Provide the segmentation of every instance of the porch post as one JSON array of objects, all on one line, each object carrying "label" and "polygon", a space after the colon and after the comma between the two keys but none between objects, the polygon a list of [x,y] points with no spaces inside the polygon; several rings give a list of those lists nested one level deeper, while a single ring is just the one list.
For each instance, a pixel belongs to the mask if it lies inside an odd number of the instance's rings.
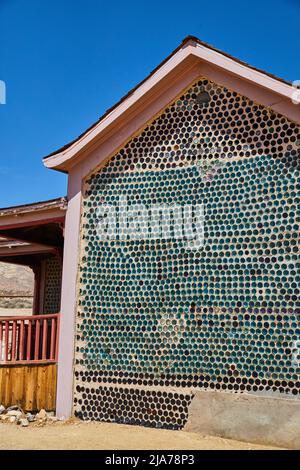
[{"label": "porch post", "polygon": [[81,176],[75,172],[75,175],[69,174],[68,191],[68,204],[65,221],[64,240],[63,268],[62,277],[61,308],[60,324],[57,382],[56,413],[58,417],[69,418],[72,414],[74,363],[75,314],[76,304],[76,286],[78,265],[81,198]]}]

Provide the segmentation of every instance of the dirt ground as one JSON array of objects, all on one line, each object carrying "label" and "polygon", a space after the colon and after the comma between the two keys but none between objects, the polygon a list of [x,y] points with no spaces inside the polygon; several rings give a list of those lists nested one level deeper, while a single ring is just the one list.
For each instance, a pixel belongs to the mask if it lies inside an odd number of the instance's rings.
[{"label": "dirt ground", "polygon": [[182,431],[175,431],[163,430],[117,424],[90,422],[86,423],[75,420],[67,422],[61,422],[40,426],[33,424],[25,429],[15,424],[0,423],[0,450],[19,450],[23,449],[30,450],[46,449],[59,450],[184,450],[253,450],[276,449],[273,447],[263,446],[215,437],[199,435]]}]

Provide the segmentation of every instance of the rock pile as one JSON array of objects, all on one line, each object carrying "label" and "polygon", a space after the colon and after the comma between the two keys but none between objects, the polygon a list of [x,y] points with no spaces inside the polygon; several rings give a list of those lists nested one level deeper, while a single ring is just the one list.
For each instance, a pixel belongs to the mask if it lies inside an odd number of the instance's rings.
[{"label": "rock pile", "polygon": [[25,412],[17,405],[11,406],[7,408],[0,404],[0,421],[4,422],[13,423],[17,424],[23,427],[27,427],[30,423],[34,423],[37,425],[41,425],[53,423],[59,421],[59,418],[55,417],[53,412],[47,412],[43,409],[36,413],[31,413]]}]

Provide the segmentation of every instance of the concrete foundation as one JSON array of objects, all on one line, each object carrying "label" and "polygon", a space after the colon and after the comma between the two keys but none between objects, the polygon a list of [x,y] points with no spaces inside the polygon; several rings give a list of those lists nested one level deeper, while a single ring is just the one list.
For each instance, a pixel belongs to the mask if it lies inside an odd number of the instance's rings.
[{"label": "concrete foundation", "polygon": [[235,439],[254,443],[267,444],[294,449],[300,449],[300,400],[285,398],[273,398],[248,394],[240,394],[198,391],[195,395],[189,407],[189,418],[184,430],[187,431]]}]

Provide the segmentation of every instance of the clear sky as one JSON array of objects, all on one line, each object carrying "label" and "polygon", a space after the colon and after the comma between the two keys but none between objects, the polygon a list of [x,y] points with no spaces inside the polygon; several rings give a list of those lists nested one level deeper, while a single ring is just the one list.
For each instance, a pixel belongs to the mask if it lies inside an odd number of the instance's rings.
[{"label": "clear sky", "polygon": [[5,81],[7,89],[7,103],[0,106],[0,207],[58,197],[66,194],[66,175],[44,168],[41,158],[55,150],[80,134],[104,112],[140,81],[188,35],[194,35],[220,49],[254,65],[291,81],[300,79],[299,41],[300,19],[300,0],[216,0],[212,1],[144,0],[0,0],[0,79]]}]

